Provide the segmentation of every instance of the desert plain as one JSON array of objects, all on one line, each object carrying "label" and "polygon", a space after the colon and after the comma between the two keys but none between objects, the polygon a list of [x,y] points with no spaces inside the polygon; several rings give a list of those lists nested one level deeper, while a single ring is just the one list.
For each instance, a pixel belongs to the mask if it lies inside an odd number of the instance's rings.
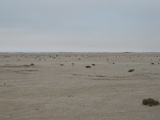
[{"label": "desert plain", "polygon": [[[0,53],[0,120],[160,120],[160,105],[150,107],[142,105],[142,100],[146,98],[152,98],[160,101],[160,53],[132,53],[128,52],[122,53],[66,53],[61,52],[57,53]],[[134,70],[129,72],[130,69]],[[87,65],[90,68],[86,68]]]}]

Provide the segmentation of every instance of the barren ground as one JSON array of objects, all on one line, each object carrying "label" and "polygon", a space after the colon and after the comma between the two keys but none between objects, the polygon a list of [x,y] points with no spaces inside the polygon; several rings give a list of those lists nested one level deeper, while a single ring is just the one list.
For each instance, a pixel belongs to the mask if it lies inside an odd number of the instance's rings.
[{"label": "barren ground", "polygon": [[[0,53],[0,120],[160,120],[160,105],[151,107],[142,105],[142,100],[145,98],[153,98],[160,101],[160,53]],[[134,72],[128,72],[129,69],[134,69]],[[87,68],[84,66],[91,66],[91,68]],[[32,62],[35,65],[31,65]]]}]

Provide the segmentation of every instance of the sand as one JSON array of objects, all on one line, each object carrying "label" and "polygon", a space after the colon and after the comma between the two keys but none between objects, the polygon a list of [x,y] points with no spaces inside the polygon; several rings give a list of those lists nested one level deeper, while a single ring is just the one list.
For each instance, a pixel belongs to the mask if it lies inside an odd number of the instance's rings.
[{"label": "sand", "polygon": [[[152,98],[160,101],[160,53],[0,53],[0,120],[160,120],[160,105],[151,107],[142,105],[142,100],[145,98]],[[129,69],[134,69],[134,72],[128,72]],[[86,68],[86,66],[90,66],[92,68]]]}]

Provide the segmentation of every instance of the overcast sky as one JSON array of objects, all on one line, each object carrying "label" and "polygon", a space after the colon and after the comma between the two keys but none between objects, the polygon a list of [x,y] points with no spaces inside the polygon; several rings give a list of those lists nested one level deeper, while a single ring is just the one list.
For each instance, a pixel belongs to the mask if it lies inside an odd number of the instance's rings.
[{"label": "overcast sky", "polygon": [[0,0],[0,52],[129,52],[160,52],[160,0]]}]

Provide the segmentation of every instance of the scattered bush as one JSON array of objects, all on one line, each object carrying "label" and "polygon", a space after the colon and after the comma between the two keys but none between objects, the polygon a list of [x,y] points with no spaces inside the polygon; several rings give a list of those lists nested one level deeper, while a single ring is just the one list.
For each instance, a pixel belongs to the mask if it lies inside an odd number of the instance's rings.
[{"label": "scattered bush", "polygon": [[95,66],[95,64],[92,64],[92,66]]},{"label": "scattered bush", "polygon": [[142,104],[145,105],[152,106],[159,105],[160,104],[159,101],[155,100],[151,98],[147,98],[149,99],[143,99]]},{"label": "scattered bush", "polygon": [[134,69],[129,69],[128,72],[134,72]]},{"label": "scattered bush", "polygon": [[33,66],[35,64],[32,63],[29,65]]},{"label": "scattered bush", "polygon": [[91,66],[86,66],[86,68],[91,68]]},{"label": "scattered bush", "polygon": [[60,66],[65,66],[62,64],[60,64]]},{"label": "scattered bush", "polygon": [[153,65],[154,65],[154,63],[150,63]]}]

